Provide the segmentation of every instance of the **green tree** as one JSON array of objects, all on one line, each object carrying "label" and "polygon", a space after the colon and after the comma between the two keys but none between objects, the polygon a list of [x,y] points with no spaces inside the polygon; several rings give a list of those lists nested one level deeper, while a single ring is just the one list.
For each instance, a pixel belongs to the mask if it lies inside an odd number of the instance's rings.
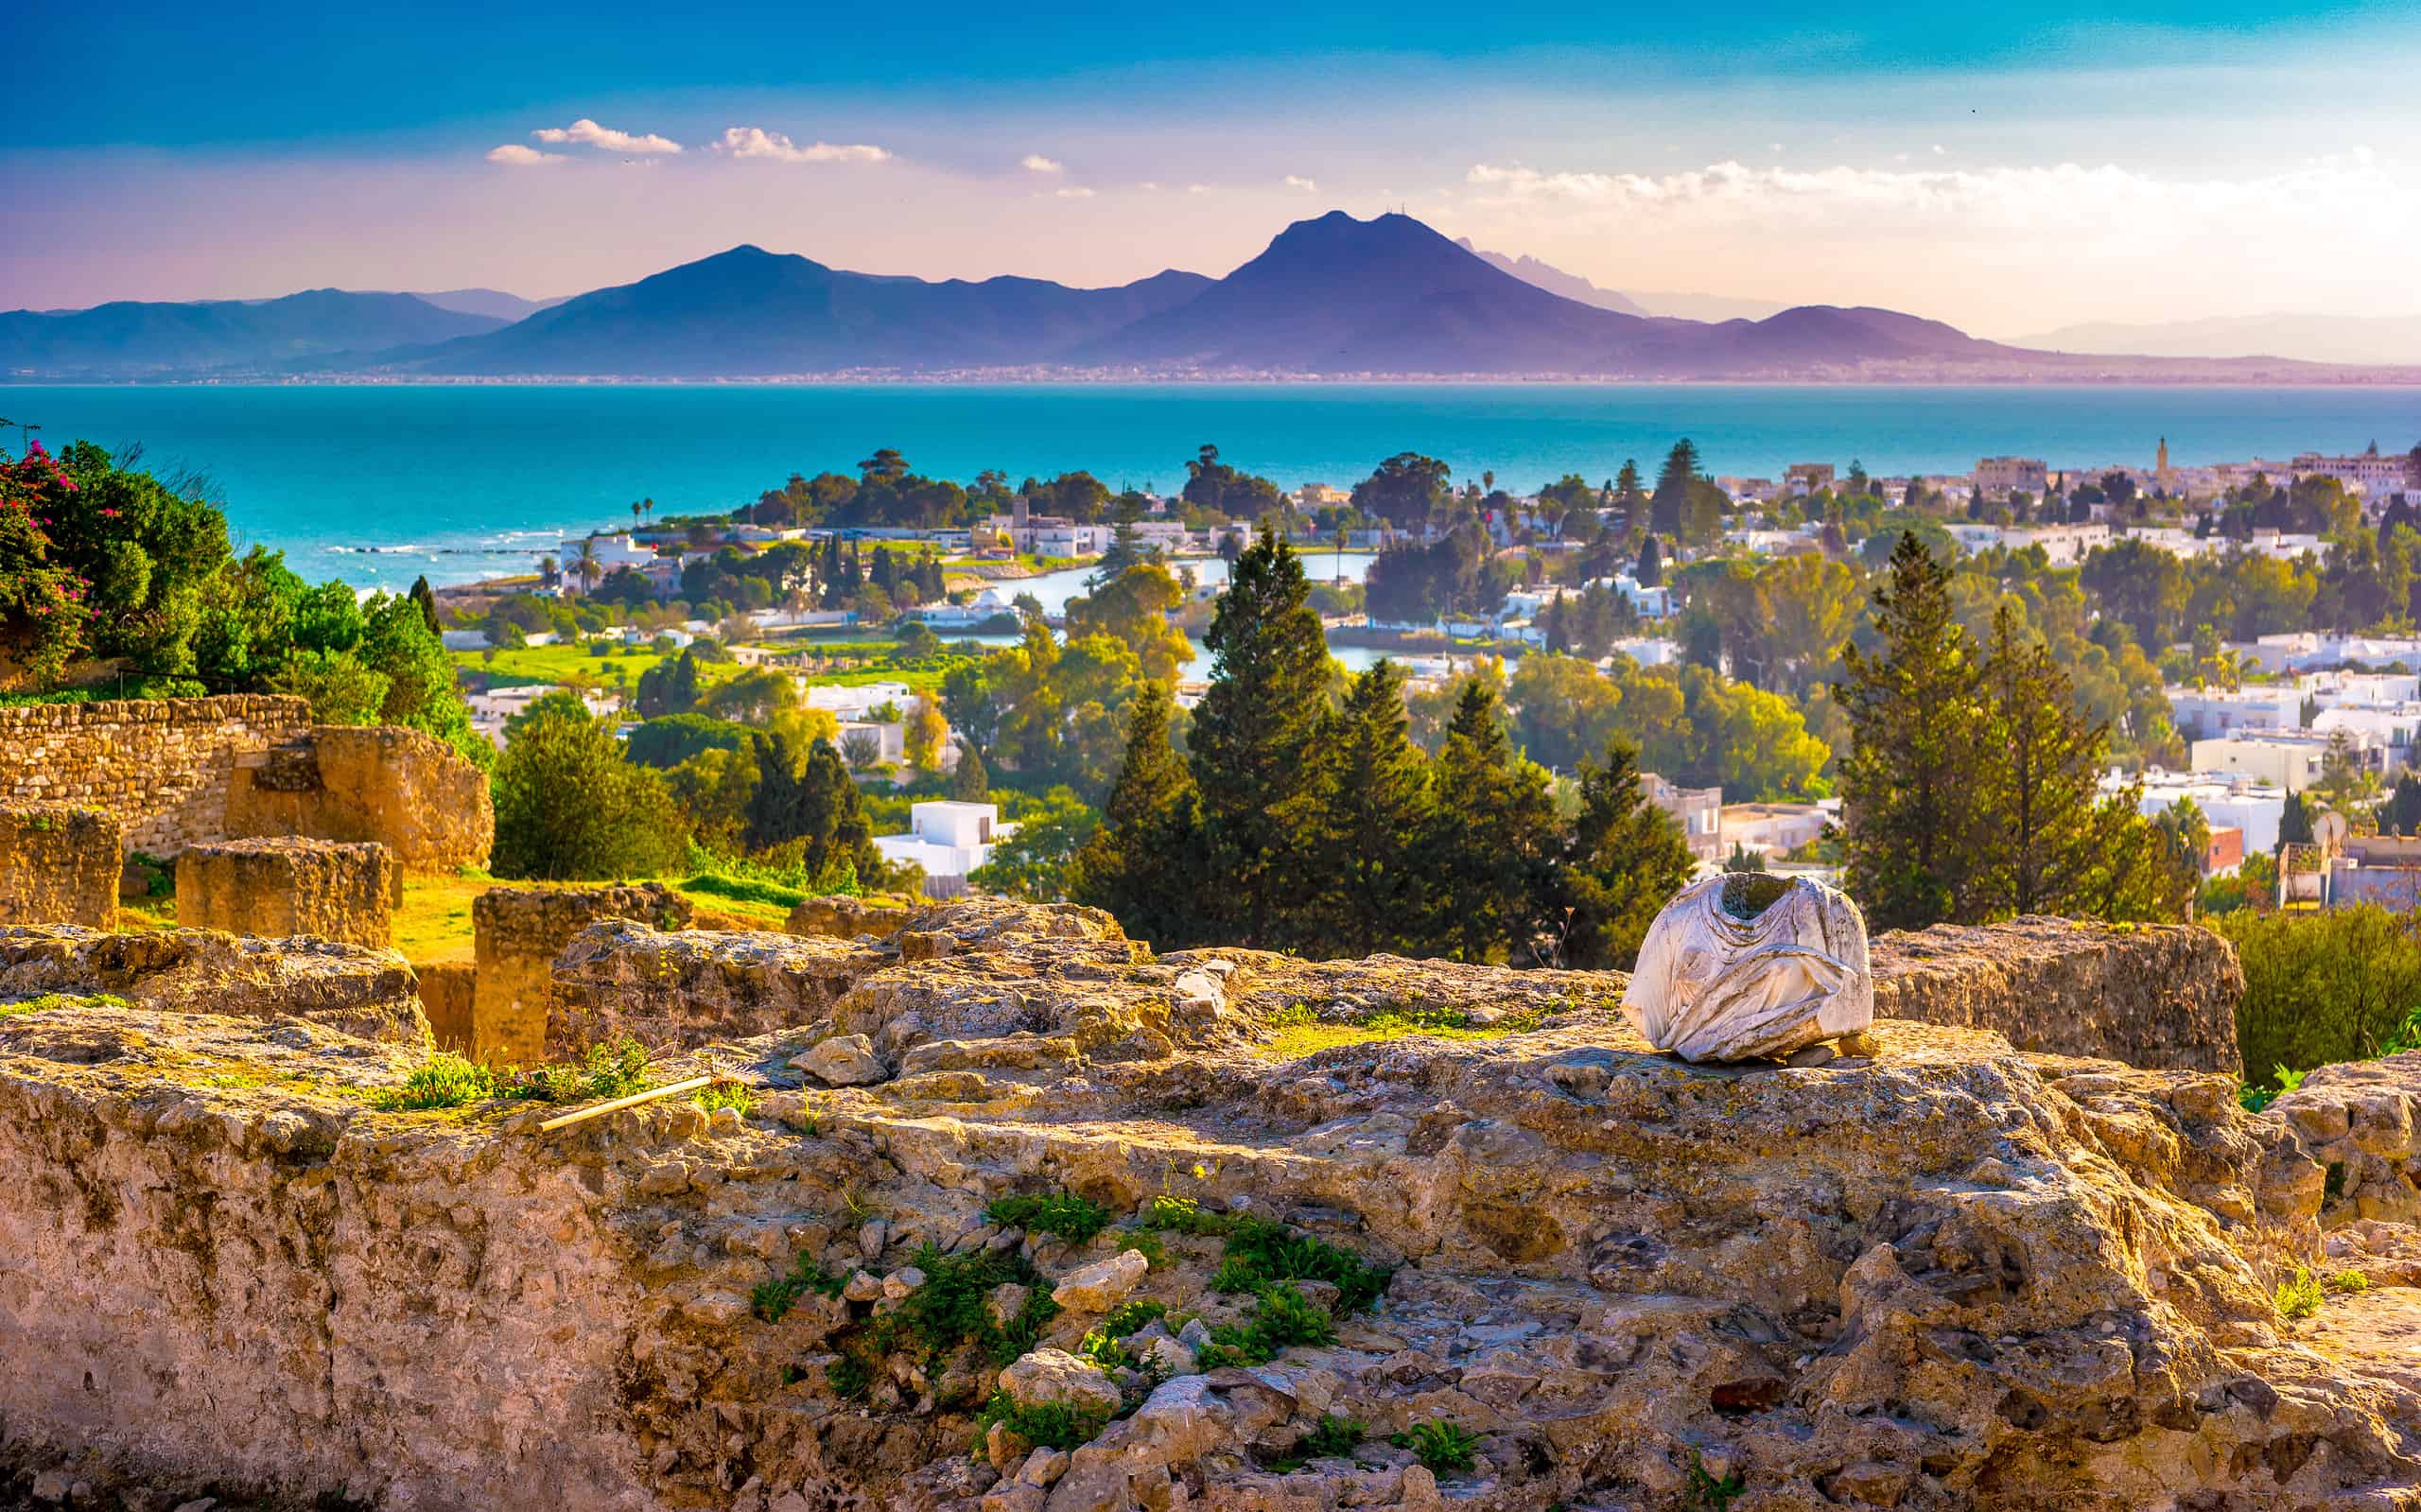
[{"label": "green tree", "polygon": [[1310,943],[1327,954],[1356,956],[1415,947],[1422,916],[1420,848],[1433,820],[1427,758],[1409,738],[1402,669],[1383,658],[1354,680],[1332,724],[1322,774],[1323,794],[1308,839],[1320,892],[1315,903]]},{"label": "green tree", "polygon": [[1650,501],[1650,528],[1656,534],[1684,538],[1688,524],[1691,482],[1698,476],[1699,457],[1693,442],[1686,438],[1676,443],[1663,461]]},{"label": "green tree", "polygon": [[1982,686],[1992,706],[1985,749],[1994,754],[1988,785],[1972,794],[1972,802],[1990,812],[1994,867],[1989,894],[1993,910],[2019,914],[2064,912],[2077,904],[2101,858],[2102,827],[2096,823],[2097,787],[2106,756],[2106,732],[2079,714],[2069,683],[2044,645],[2021,643],[2012,611],[2005,604],[1995,616],[1993,639],[1983,667]]},{"label": "green tree", "polygon": [[1329,661],[1322,626],[1308,602],[1308,587],[1296,552],[1266,530],[1237,561],[1204,641],[1212,654],[1212,683],[1194,713],[1189,758],[1201,805],[1204,845],[1200,892],[1215,935],[1231,944],[1266,947],[1284,937],[1288,920],[1298,919],[1316,883],[1299,843],[1318,803],[1316,755],[1326,723]]},{"label": "green tree", "polygon": [[1208,939],[1203,882],[1196,871],[1200,817],[1194,779],[1169,741],[1174,704],[1165,686],[1150,682],[1129,706],[1129,735],[1123,764],[1106,800],[1099,829],[1078,851],[1067,887],[1076,902],[1108,910],[1131,934],[1169,948]]},{"label": "green tree", "polygon": [[289,654],[268,684],[272,691],[302,697],[309,703],[313,722],[322,724],[355,725],[377,722],[391,685],[388,676],[363,665],[351,652],[302,650]]},{"label": "green tree", "polygon": [[1690,878],[1696,864],[1677,822],[1647,799],[1639,771],[1637,747],[1625,739],[1609,739],[1602,762],[1583,762],[1579,769],[1579,811],[1562,845],[1559,877],[1565,914],[1561,964],[1576,968],[1630,970],[1654,914]]},{"label": "green tree", "polygon": [[802,738],[789,727],[753,736],[751,748],[758,778],[747,810],[743,840],[752,851],[768,851],[798,845],[800,866],[810,875],[824,878],[847,865],[860,882],[871,885],[883,870],[859,790],[832,741],[819,737],[802,746]]},{"label": "green tree", "polygon": [[496,761],[495,747],[473,728],[455,674],[454,665],[436,636],[429,632],[417,606],[407,598],[374,594],[365,607],[365,622],[356,654],[363,667],[385,676],[389,683],[378,714],[380,722],[418,729],[445,742],[476,765],[488,770]]},{"label": "green tree", "polygon": [[442,636],[442,630],[434,593],[425,574],[416,578],[409,593],[409,600],[420,609],[430,634]]},{"label": "green tree", "polygon": [[1407,451],[1382,461],[1370,477],[1353,486],[1351,505],[1363,514],[1382,518],[1397,529],[1416,529],[1446,507],[1451,497],[1449,484],[1451,470],[1443,461]]},{"label": "green tree", "polygon": [[989,794],[988,774],[979,753],[970,745],[962,746],[959,759],[950,772],[949,787],[949,795],[954,800],[964,802],[983,802]]},{"label": "green tree", "polygon": [[1031,901],[1058,902],[1067,899],[1074,859],[1099,828],[1102,816],[1065,786],[1054,787],[1019,818],[1015,829],[994,844],[991,860],[969,874],[968,881],[989,892]]},{"label": "green tree", "polygon": [[693,712],[698,708],[703,682],[702,670],[694,648],[684,648],[678,656],[664,658],[639,673],[635,693],[635,708],[641,718],[650,720]]},{"label": "green tree", "polygon": [[557,879],[651,877],[679,865],[687,831],[659,775],[624,761],[609,725],[592,719],[574,697],[549,693],[515,723],[493,780],[496,826],[492,866],[498,877]]},{"label": "green tree", "polygon": [[1988,876],[1978,821],[1986,722],[1981,705],[1980,669],[1951,610],[1947,573],[1912,533],[1904,533],[1890,559],[1889,582],[1872,595],[1880,653],[1864,652],[1854,643],[1842,651],[1847,678],[1835,691],[1851,727],[1854,748],[1839,772],[1846,820],[1845,853],[1847,884],[1877,928],[1922,928],[1947,918],[1975,916]]},{"label": "green tree", "polygon": [[1527,938],[1538,917],[1552,861],[1555,820],[1546,773],[1514,749],[1505,731],[1492,687],[1475,678],[1465,684],[1434,767],[1435,804],[1426,846],[1432,947],[1467,961],[1488,961]]}]

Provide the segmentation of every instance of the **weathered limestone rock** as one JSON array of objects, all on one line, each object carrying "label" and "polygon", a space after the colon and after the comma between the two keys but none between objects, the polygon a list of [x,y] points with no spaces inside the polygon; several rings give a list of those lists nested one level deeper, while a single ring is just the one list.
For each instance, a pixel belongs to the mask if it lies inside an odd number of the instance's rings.
[{"label": "weathered limestone rock", "polygon": [[579,887],[507,886],[489,889],[473,901],[475,983],[469,1055],[491,1062],[529,1065],[549,1059],[549,1026],[554,999],[553,966],[556,956],[594,921],[612,918],[641,919],[670,930],[687,923],[691,913],[685,899],[660,883]]},{"label": "weathered limestone rock", "polygon": [[2332,1227],[2366,1221],[2421,1226],[2421,1051],[2414,1051],[2374,1062],[2322,1067],[2309,1072],[2296,1090],[2278,1096],[2268,1111],[2292,1130],[2306,1152],[2323,1167],[2323,1224]]},{"label": "weathered limestone rock", "polygon": [[860,898],[843,895],[810,896],[794,907],[784,925],[784,931],[796,935],[853,939],[865,934],[887,937],[902,927],[913,914],[909,908],[869,903]]},{"label": "weathered limestone rock", "polygon": [[431,1042],[409,965],[396,952],[312,938],[274,940],[194,930],[135,933],[110,933],[69,927],[0,929],[0,1004],[53,994],[107,995],[160,1011],[259,1018],[295,1018],[360,1038],[425,1048]]},{"label": "weathered limestone rock", "polygon": [[294,839],[254,839],[190,845],[177,860],[177,912],[180,925],[266,937],[312,936],[383,948],[392,942],[393,911],[401,904],[404,870],[384,845]]},{"label": "weathered limestone rock", "polygon": [[[0,1485],[49,1470],[138,1480],[155,1508],[204,1491],[297,1505],[345,1497],[405,1512],[515,1501],[630,1512],[883,1507],[908,1512],[1329,1512],[1396,1507],[1675,1512],[1707,1501],[1692,1471],[1739,1485],[1741,1512],[1893,1505],[1915,1512],[2395,1508],[2421,1499],[2420,1229],[2346,1213],[2320,1155],[2339,1140],[2392,1151],[2421,1057],[2381,1063],[2325,1097],[2245,1114],[2228,1076],[2017,1052],[1993,1033],[1882,1018],[1855,1052],[1814,1068],[1694,1066],[1652,1051],[1613,1008],[1620,979],[1402,962],[1304,964],[1234,950],[1152,961],[1082,917],[967,904],[929,920],[935,954],[911,963],[884,951],[824,1017],[860,1013],[928,1067],[867,1087],[800,1087],[797,1029],[666,1058],[658,1076],[718,1065],[755,1090],[747,1117],[673,1099],[540,1135],[549,1107],[504,1102],[409,1114],[381,1102],[428,1052],[296,1022],[69,1001],[0,1020]],[[1207,1372],[1195,1351],[1258,1317],[1259,1298],[1212,1284],[1243,1244],[1296,1260],[1300,1296],[1331,1311],[1335,1341]],[[749,937],[701,937],[664,1009],[823,997],[824,952],[769,957]],[[1098,1369],[1073,1352],[1102,1314],[1071,1307],[1038,1326],[1039,1294],[1129,1275],[1154,1254],[1120,1302],[1158,1301],[1173,1318],[1126,1336],[1174,1376]],[[974,1411],[996,1391],[1132,1411],[1057,1460],[1002,1429],[973,1460]],[[1082,1243],[992,1223],[990,1197],[1069,1190],[1135,1225],[1148,1204],[1193,1215],[1145,1241],[1122,1225]],[[2274,1312],[2271,1289],[2294,1267],[2359,1254],[2374,1283],[2296,1321]],[[1442,1419],[1476,1436],[1474,1467],[1433,1474],[1388,1435]],[[1330,1414],[1369,1425],[1351,1455],[1306,1459],[1302,1440]],[[1218,1017],[1186,1019],[1177,979],[1196,970],[1223,982]],[[651,930],[612,924],[583,937],[678,966]],[[1026,1325],[1025,1355],[1003,1371],[989,1345]],[[1400,1028],[1452,1013],[1467,1032],[1449,1038]],[[717,984],[749,964],[803,980]],[[1377,1293],[1368,1309],[1345,1311],[1345,1281]],[[1083,1037],[1118,1054],[1036,1050]],[[1300,1044],[1298,1004],[1328,1029]]]},{"label": "weathered limestone rock", "polygon": [[1625,1012],[1651,1045],[1694,1062],[1784,1058],[1809,1046],[1867,1029],[1874,1014],[1863,918],[1845,895],[1808,878],[1785,879],[1759,873],[1729,873],[1687,886],[1668,902],[1651,924],[1624,999]]},{"label": "weathered limestone rock", "polygon": [[114,924],[121,865],[120,833],[116,819],[103,811],[64,803],[19,803],[0,806],[0,925],[69,924],[106,930]]},{"label": "weathered limestone rock", "polygon": [[487,776],[452,748],[423,732],[397,726],[319,726],[281,745],[237,757],[227,791],[226,831],[231,836],[293,836],[339,842],[384,843],[409,874],[437,876],[488,864],[495,832]]},{"label": "weathered limestone rock", "polygon": [[891,1073],[872,1051],[870,1040],[863,1034],[832,1035],[818,1042],[808,1051],[792,1058],[791,1065],[827,1086],[865,1086],[883,1080]]},{"label": "weathered limestone rock", "polygon": [[476,992],[476,965],[468,961],[416,962],[414,968],[422,1005],[438,1047],[465,1056],[473,1053]]},{"label": "weathered limestone rock", "polygon": [[560,1057],[618,1034],[632,1034],[651,1045],[696,1045],[801,1027],[832,1016],[834,1002],[861,977],[888,957],[847,941],[759,932],[662,931],[618,916],[592,925],[568,943],[554,963],[546,1041],[549,1056]]},{"label": "weathered limestone rock", "polygon": [[1029,1352],[1000,1372],[999,1387],[1021,1405],[1064,1404],[1082,1412],[1095,1412],[1106,1416],[1121,1406],[1121,1395],[1116,1385],[1102,1369],[1063,1350],[1048,1347]]},{"label": "weathered limestone rock", "polygon": [[1113,1257],[1081,1268],[1071,1274],[1052,1291],[1053,1300],[1065,1309],[1080,1312],[1104,1313],[1129,1295],[1148,1273],[1148,1260],[1140,1250],[1127,1249]]},{"label": "weathered limestone rock", "polygon": [[2232,945],[2211,930],[2186,925],[2111,925],[2033,916],[1983,927],[1940,925],[1922,931],[1891,931],[1874,938],[1872,954],[1876,1016],[1994,1030],[2023,1050],[2122,1060],[2133,1066],[2242,1072],[2233,1016],[2245,985]]}]

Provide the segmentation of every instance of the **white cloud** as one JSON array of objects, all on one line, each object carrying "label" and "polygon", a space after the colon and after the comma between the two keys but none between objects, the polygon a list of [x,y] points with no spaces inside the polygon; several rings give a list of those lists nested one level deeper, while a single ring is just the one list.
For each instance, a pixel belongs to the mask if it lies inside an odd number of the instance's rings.
[{"label": "white cloud", "polygon": [[710,151],[736,159],[755,159],[794,164],[843,162],[853,163],[880,163],[889,161],[894,154],[880,147],[866,144],[841,145],[816,141],[805,146],[796,145],[786,135],[752,127],[728,127],[719,139],[707,146]]},{"label": "white cloud", "polygon": [[[2411,280],[2391,270],[2421,235],[2421,200],[2412,178],[2360,148],[2239,177],[2177,177],[2116,164],[2061,163],[1955,168],[1941,161],[1801,168],[1724,161],[1688,171],[1652,174],[1480,163],[1469,168],[1457,232],[1524,250],[1594,277],[1594,262],[1611,235],[1641,251],[1619,275],[1643,287],[1693,287],[1833,303],[1879,303],[1990,330],[2023,332],[2069,319],[2151,318],[2256,306],[2345,308],[2392,300],[2384,291]],[[2314,228],[2345,228],[2324,260],[2309,255]],[[1792,249],[1785,263],[1769,255],[1778,241]]]},{"label": "white cloud", "polygon": [[1029,153],[1019,160],[1019,167],[1032,172],[1054,175],[1064,173],[1065,167],[1062,163],[1040,154]]},{"label": "white cloud", "polygon": [[1142,181],[1138,187],[1145,191],[1158,191],[1160,187],[1158,182],[1151,181]]},{"label": "white cloud", "polygon": [[1188,194],[1199,195],[1210,193],[1210,186],[1205,183],[1189,183],[1186,190]]},{"label": "white cloud", "polygon": [[1932,153],[1937,156],[1945,155],[1945,149],[1942,145],[1937,143],[1932,145],[1930,149]]},{"label": "white cloud", "polygon": [[505,144],[493,148],[484,155],[487,162],[511,166],[538,166],[567,162],[568,158],[561,154],[544,153],[521,144]]},{"label": "white cloud", "polygon": [[1064,199],[1089,199],[1094,197],[1096,191],[1089,187],[1072,186],[1058,189],[1054,191],[1056,197]]},{"label": "white cloud", "polygon": [[1316,182],[1311,178],[1289,174],[1282,181],[1286,187],[1306,192],[1315,192]]},{"label": "white cloud", "polygon": [[574,121],[568,128],[541,129],[531,133],[534,140],[551,145],[584,144],[611,151],[644,154],[677,154],[683,150],[681,145],[666,137],[652,133],[633,133],[604,127],[594,120],[584,117]]}]

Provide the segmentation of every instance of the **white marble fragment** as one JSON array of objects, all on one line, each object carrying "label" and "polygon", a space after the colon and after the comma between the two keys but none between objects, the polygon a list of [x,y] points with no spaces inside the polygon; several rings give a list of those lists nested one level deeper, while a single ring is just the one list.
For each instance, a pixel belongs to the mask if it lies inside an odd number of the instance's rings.
[{"label": "white marble fragment", "polygon": [[1820,882],[1756,873],[1727,873],[1688,886],[1668,902],[1651,924],[1625,996],[1624,1010],[1650,1045],[1696,1062],[1789,1056],[1803,1048],[1869,1028],[1872,1017],[1872,988],[1863,918],[1851,899]]}]

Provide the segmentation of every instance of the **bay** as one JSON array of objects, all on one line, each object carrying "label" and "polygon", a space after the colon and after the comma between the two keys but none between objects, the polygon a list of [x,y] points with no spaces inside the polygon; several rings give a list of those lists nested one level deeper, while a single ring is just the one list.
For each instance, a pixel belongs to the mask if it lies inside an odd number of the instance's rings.
[{"label": "bay", "polygon": [[1314,480],[1348,487],[1385,456],[1411,449],[1445,460],[1460,481],[1492,469],[1499,485],[1524,491],[1572,472],[1601,482],[1630,457],[1649,475],[1676,437],[1693,438],[1710,473],[1775,477],[1792,461],[1861,461],[1874,473],[1967,472],[1980,456],[2020,453],[2069,469],[2123,461],[2149,466],[2163,436],[2179,464],[2318,451],[2406,450],[2421,438],[2421,389],[2288,388],[1472,385],[535,385],[9,387],[0,407],[55,448],[79,437],[117,449],[140,442],[148,466],[207,474],[239,540],[281,548],[304,576],[396,589],[423,573],[441,584],[528,568],[565,535],[630,522],[629,502],[652,495],[660,514],[730,509],[797,472],[847,471],[880,445],[898,448],[920,472],[964,480],[995,466],[1016,479],[1086,468],[1109,484],[1176,489],[1201,443],[1290,489]]}]

